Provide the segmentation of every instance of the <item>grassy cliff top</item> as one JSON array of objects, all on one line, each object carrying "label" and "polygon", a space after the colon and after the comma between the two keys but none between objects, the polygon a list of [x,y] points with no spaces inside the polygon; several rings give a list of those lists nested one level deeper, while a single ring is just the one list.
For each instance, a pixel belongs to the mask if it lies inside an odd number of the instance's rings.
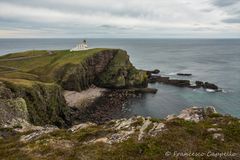
[{"label": "grassy cliff top", "polygon": [[[39,80],[41,74],[42,75],[50,74],[61,67],[67,64],[78,64],[82,63],[88,58],[94,55],[103,51],[110,50],[112,49],[98,48],[94,48],[96,49],[91,49],[82,51],[78,51],[70,52],[70,50],[56,50],[52,51],[42,50],[37,50],[21,52],[17,53],[13,53],[2,56],[0,56],[0,77],[4,78],[13,79]],[[51,77],[52,75],[48,76]]]}]

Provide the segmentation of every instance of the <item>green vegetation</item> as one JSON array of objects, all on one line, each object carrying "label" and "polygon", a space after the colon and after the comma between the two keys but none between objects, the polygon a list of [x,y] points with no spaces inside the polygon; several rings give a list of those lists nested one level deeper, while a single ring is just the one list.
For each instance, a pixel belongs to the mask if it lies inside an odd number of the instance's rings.
[{"label": "green vegetation", "polygon": [[141,71],[137,70],[131,63],[130,64],[129,57],[125,51],[119,50],[108,66],[106,70],[100,75],[99,80],[101,85],[105,87],[122,88],[126,87],[139,86],[139,87],[146,86],[147,79],[147,75],[146,72]]},{"label": "green vegetation", "polygon": [[[72,90],[82,90],[87,88],[97,78],[92,76],[98,76],[99,78],[96,83],[101,86],[112,87],[118,87],[116,88],[135,86],[146,86],[146,82],[147,78],[146,72],[140,71],[133,66],[129,60],[129,57],[125,51],[121,50],[113,49],[109,49],[97,48],[84,51],[69,52],[69,50],[47,51],[30,51],[12,54],[5,55],[0,57],[0,68],[1,66],[0,75],[2,78],[15,79],[22,79],[46,82],[55,82],[59,84],[64,88]],[[100,75],[92,75],[95,74],[99,74],[102,71],[98,71],[99,73],[95,73],[97,68],[88,65],[92,62],[87,62],[87,59],[94,58],[97,54],[101,56],[95,58],[95,63],[105,71]],[[100,60],[104,62],[104,63],[98,61]],[[69,85],[70,82],[73,85]],[[10,72],[3,72],[8,71]]]},{"label": "green vegetation", "polygon": [[[12,54],[5,55],[0,57],[0,66],[10,67],[17,68],[19,72],[21,72],[30,74],[34,74],[35,77],[39,77],[39,80],[41,80],[41,76],[46,77],[49,79],[44,78],[42,79],[49,81],[54,81],[54,72],[61,68],[62,67],[67,64],[79,64],[83,63],[86,58],[90,57],[106,49],[90,49],[92,50],[83,51],[71,52],[68,50],[51,51],[50,53],[46,51],[31,51],[23,52]],[[8,74],[1,74],[1,71],[0,73],[1,77],[15,78],[15,75],[12,76]],[[19,59],[12,59],[13,58],[21,58]],[[18,78],[20,78],[19,75]]]},{"label": "green vegetation", "polygon": [[[88,143],[91,139],[105,136],[109,133],[114,131],[106,129],[105,125],[86,128],[73,133],[63,129],[44,135],[37,139],[24,143],[18,141],[20,134],[13,135],[9,138],[0,140],[0,155],[5,159],[16,159],[23,155],[23,159],[78,159],[89,159],[93,160],[98,159],[107,159],[114,160],[118,159],[131,160],[138,159],[142,160],[151,159],[184,159],[205,160],[222,159],[218,157],[197,156],[187,157],[174,157],[173,152],[194,153],[205,153],[212,152],[217,153],[226,152],[239,153],[240,149],[240,141],[239,137],[240,133],[240,127],[239,120],[231,117],[222,116],[215,118],[209,118],[198,123],[190,122],[179,119],[172,120],[166,123],[167,130],[160,133],[155,137],[150,136],[141,141],[137,140],[136,136],[132,135],[131,138],[121,143],[107,144],[101,142],[93,143]],[[224,141],[214,140],[211,133],[206,130],[212,126],[217,123],[217,127],[222,128],[225,139]],[[239,155],[234,157],[223,157],[226,159],[231,159],[235,160],[239,159]],[[165,156],[165,152],[171,152],[172,156]]]},{"label": "green vegetation", "polygon": [[44,50],[34,50],[30,51],[20,52],[16,54],[17,53],[11,53],[6,55],[0,56],[0,61],[1,59],[5,59],[20,58],[24,57],[39,56],[48,55],[48,52]]},{"label": "green vegetation", "polygon": [[[36,81],[32,81],[20,79],[4,79],[0,79],[5,84],[7,88],[11,90],[12,94],[13,94],[18,97],[22,97],[26,101],[29,118],[30,122],[37,125],[52,124],[54,124],[58,126],[65,126],[67,122],[68,124],[69,122],[69,108],[66,106],[64,98],[62,94],[62,92],[61,87],[56,84],[52,83],[44,83]],[[6,99],[9,101],[14,101],[11,99]]]}]

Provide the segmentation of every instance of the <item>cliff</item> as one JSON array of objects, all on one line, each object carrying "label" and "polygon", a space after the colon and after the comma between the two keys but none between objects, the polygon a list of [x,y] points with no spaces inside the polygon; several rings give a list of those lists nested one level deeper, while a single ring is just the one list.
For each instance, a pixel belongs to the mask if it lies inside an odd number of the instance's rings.
[{"label": "cliff", "polygon": [[140,116],[115,120],[99,125],[92,123],[85,123],[76,125],[68,129],[59,129],[55,127],[32,128],[32,132],[26,131],[18,134],[14,129],[2,129],[0,132],[5,133],[5,137],[0,141],[0,154],[3,159],[16,159],[23,157],[22,159],[89,159],[93,160],[98,159],[108,159],[112,160],[121,159],[131,160],[136,159],[144,160],[149,159],[190,159],[209,160],[226,159],[239,160],[240,140],[239,136],[240,130],[239,119],[228,116],[221,115],[215,112],[214,108],[198,108],[194,107],[182,111],[180,115],[176,116],[171,116],[165,119],[161,119],[145,118]]},{"label": "cliff", "polygon": [[[91,50],[72,52],[67,50],[53,51],[30,51],[12,54],[7,55],[0,57],[0,67],[1,97],[0,104],[1,106],[0,115],[5,118],[0,119],[2,125],[12,125],[23,120],[29,121],[36,125],[53,124],[59,126],[66,126],[70,124],[69,110],[62,94],[62,90],[82,91],[94,84],[101,87],[112,88],[146,87],[147,83],[147,76],[146,72],[138,70],[132,65],[126,52],[119,49],[89,49]],[[22,110],[18,108],[25,108]]]},{"label": "cliff", "polygon": [[67,126],[70,122],[69,112],[69,108],[67,107],[63,96],[61,87],[55,84],[51,83],[44,83],[36,81],[31,81],[19,79],[1,79],[2,83],[0,89],[0,108],[1,106],[0,114],[1,126],[7,125],[12,127],[17,126],[21,126],[22,121],[28,121],[36,125],[55,124],[53,125],[64,127],[62,126]]}]

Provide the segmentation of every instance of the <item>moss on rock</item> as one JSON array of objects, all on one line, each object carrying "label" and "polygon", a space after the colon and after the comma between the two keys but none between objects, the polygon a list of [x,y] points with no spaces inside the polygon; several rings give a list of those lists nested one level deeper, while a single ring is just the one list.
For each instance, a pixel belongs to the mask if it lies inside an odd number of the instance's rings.
[{"label": "moss on rock", "polygon": [[[30,121],[31,122],[36,125],[53,124],[59,126],[63,126],[67,125],[68,122],[69,124],[69,109],[66,105],[65,99],[64,98],[62,94],[62,90],[61,87],[53,83],[42,83],[42,82],[22,80],[18,81],[14,80],[15,81],[9,80],[8,82],[5,78],[4,82],[7,88],[9,88],[16,98],[17,96],[18,98],[18,104],[22,104],[23,100],[26,101],[28,113],[29,115],[28,117]],[[14,105],[15,109],[21,107],[24,111],[24,105]],[[13,103],[13,101],[8,99],[6,99],[4,104],[9,104],[5,102],[9,102]]]},{"label": "moss on rock", "polygon": [[120,50],[118,50],[118,51],[115,55],[102,74],[99,75],[98,80],[98,84],[101,86],[111,88],[121,88],[140,87],[146,87],[147,85],[147,73],[144,71],[138,70],[134,67],[130,61],[126,51]]},{"label": "moss on rock", "polygon": [[28,121],[28,111],[27,107],[26,102],[23,98],[17,98],[13,99],[0,99],[0,126],[12,126],[19,125],[16,123],[22,123],[20,122],[24,120]]}]

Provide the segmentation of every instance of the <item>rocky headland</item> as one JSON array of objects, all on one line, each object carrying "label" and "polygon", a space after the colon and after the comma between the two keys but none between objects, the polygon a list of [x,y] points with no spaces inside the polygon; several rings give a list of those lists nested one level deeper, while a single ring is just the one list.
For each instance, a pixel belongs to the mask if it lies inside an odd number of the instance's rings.
[{"label": "rocky headland", "polygon": [[[148,83],[154,83],[158,82],[181,87],[212,89],[218,91],[219,87],[212,83],[197,81],[193,87],[188,80],[180,80],[159,76],[160,70],[148,71],[136,69],[132,64],[126,51],[119,49],[89,49],[91,50],[71,52],[67,50],[51,51],[30,51],[5,55],[0,57],[0,156],[4,159],[34,159],[155,159],[179,159],[179,157],[166,156],[166,152],[173,151],[212,152],[224,152],[229,151],[239,154],[240,132],[240,122],[237,118],[217,113],[214,107],[199,108],[193,107],[185,109],[178,115],[170,115],[164,119],[137,116],[125,118],[121,111],[123,106],[131,98],[140,97],[144,94],[154,94],[158,89],[148,88]],[[204,159],[217,159],[220,157],[204,157]],[[239,159],[238,154],[230,159]],[[183,73],[179,76],[192,76]]]}]

